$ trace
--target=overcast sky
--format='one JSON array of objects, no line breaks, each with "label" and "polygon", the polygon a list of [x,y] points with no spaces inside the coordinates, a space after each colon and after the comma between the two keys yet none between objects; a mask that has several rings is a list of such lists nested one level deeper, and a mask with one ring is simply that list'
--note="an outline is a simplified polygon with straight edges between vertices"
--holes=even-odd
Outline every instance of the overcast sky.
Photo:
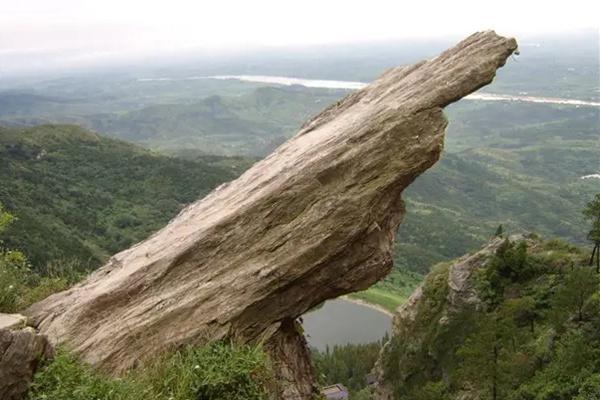
[{"label": "overcast sky", "polygon": [[599,29],[600,0],[543,1],[519,0],[476,1],[458,0],[433,1],[421,0],[297,0],[292,2],[283,0],[94,0],[0,0],[0,73],[17,69],[32,69],[55,65],[74,66],[144,54],[159,54],[168,51],[183,52],[199,48],[222,51],[269,46],[283,46],[409,38],[465,35],[478,30],[493,29],[502,34],[511,35],[569,31],[587,28]]}]

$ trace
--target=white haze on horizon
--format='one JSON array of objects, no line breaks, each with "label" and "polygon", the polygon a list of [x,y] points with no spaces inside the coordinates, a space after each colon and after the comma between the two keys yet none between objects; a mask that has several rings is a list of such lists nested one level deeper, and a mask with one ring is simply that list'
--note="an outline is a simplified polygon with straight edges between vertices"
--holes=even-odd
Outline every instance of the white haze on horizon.
[{"label": "white haze on horizon", "polygon": [[221,0],[217,1],[183,0],[158,1],[154,0],[0,0],[0,74],[59,68],[76,67],[162,54],[166,57],[193,51],[218,52],[264,48],[422,38],[461,37],[479,30],[494,29],[501,34],[515,36],[599,28],[600,2],[594,0],[540,1],[505,0],[498,2],[462,0],[430,2],[387,0],[356,1],[352,0],[305,0],[301,2],[288,2],[280,0]]}]

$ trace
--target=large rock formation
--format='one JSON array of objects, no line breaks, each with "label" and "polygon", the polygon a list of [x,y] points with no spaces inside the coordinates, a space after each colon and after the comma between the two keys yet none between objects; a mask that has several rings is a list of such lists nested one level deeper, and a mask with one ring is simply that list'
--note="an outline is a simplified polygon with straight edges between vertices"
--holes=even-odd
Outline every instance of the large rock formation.
[{"label": "large rock formation", "polygon": [[40,335],[32,328],[26,326],[27,320],[24,316],[16,314],[0,314],[0,400],[18,400],[22,399],[27,390],[39,362],[52,354],[52,349],[45,336]]},{"label": "large rock formation", "polygon": [[320,302],[354,291],[365,289],[386,275],[392,266],[391,246],[405,209],[400,194],[414,179],[439,159],[447,122],[441,109],[492,81],[496,71],[517,48],[516,40],[503,38],[492,32],[482,32],[471,36],[432,60],[392,69],[368,87],[350,95],[305,124],[295,136],[234,181],[221,186],[205,198],[185,208],[173,221],[148,239],[112,257],[107,264],[76,287],[45,299],[28,310],[40,329],[55,342],[66,342],[88,362],[116,372],[129,368],[148,355],[179,345],[229,338],[247,342],[264,340],[280,364],[280,381],[288,382],[281,397],[303,399],[309,397],[313,389],[311,373],[303,338],[297,333],[293,320]]}]

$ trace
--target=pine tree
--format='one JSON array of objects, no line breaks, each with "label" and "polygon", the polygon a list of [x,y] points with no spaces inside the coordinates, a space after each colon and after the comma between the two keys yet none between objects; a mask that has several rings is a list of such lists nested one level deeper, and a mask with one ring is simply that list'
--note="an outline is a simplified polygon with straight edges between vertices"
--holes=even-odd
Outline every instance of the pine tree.
[{"label": "pine tree", "polygon": [[504,231],[503,226],[504,225],[500,224],[495,232],[494,236],[499,237],[501,237],[502,236]]},{"label": "pine tree", "polygon": [[575,314],[580,322],[584,319],[583,310],[587,300],[591,296],[598,290],[598,280],[593,271],[588,268],[582,267],[575,267],[566,277],[563,284],[558,290],[555,297],[555,305],[566,313],[571,314]]},{"label": "pine tree", "polygon": [[583,211],[585,218],[591,221],[592,227],[587,236],[587,237],[594,245],[591,257],[589,263],[592,267],[594,263],[594,258],[596,261],[596,272],[600,274],[600,192],[588,203]]}]

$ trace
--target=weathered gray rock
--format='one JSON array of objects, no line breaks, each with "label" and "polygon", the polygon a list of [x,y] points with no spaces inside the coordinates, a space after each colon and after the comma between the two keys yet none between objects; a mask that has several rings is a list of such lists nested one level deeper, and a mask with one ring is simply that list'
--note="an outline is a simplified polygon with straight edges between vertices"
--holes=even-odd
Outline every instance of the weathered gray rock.
[{"label": "weathered gray rock", "polygon": [[489,83],[517,46],[515,40],[503,38],[490,31],[473,35],[432,60],[390,70],[365,89],[355,92],[303,125],[299,133],[236,180],[220,187],[203,199],[187,207],[164,228],[145,241],[112,257],[108,263],[79,285],[36,304],[27,311],[42,332],[48,335],[54,343],[66,342],[87,361],[117,373],[166,348],[232,337],[242,341],[265,341],[281,364],[281,380],[296,380],[286,388],[286,397],[306,398],[312,390],[312,374],[307,360],[290,360],[308,357],[301,337],[289,328],[297,317],[325,300],[366,288],[385,276],[392,266],[392,242],[404,212],[401,192],[418,176],[437,161],[442,150],[446,122],[442,108]]},{"label": "weathered gray rock", "polygon": [[45,357],[51,356],[52,350],[46,337],[38,334],[32,327],[25,327],[26,318],[17,314],[0,314],[0,400],[18,400],[22,399],[27,390],[39,362]]},{"label": "weathered gray rock", "polygon": [[9,329],[24,328],[27,324],[27,319],[25,316],[18,314],[6,314],[0,313],[0,329]]}]

